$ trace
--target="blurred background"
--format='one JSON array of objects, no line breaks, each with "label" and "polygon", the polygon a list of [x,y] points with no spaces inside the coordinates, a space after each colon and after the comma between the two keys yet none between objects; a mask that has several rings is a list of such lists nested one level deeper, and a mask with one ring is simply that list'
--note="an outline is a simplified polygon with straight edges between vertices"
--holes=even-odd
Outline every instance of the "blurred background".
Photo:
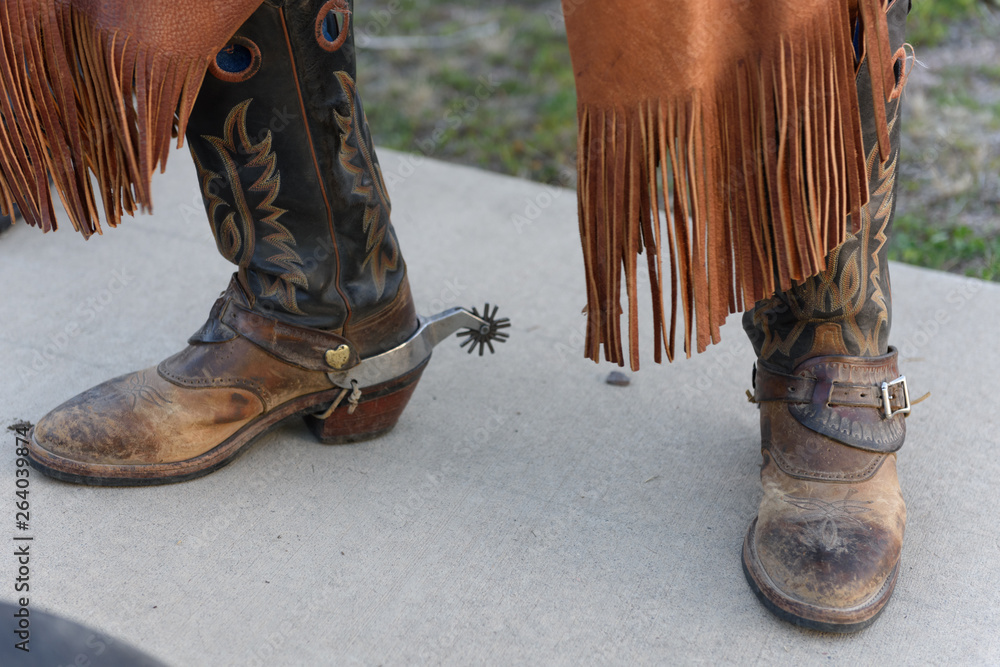
[{"label": "blurred background", "polygon": [[[374,137],[379,145],[551,184],[575,187],[575,100],[572,72],[559,0],[516,0],[485,4],[477,0],[358,0],[354,20],[359,53],[359,82]],[[913,0],[907,36],[918,58],[904,95],[901,185],[890,257],[907,263],[1000,281],[1000,8],[990,0]]]}]

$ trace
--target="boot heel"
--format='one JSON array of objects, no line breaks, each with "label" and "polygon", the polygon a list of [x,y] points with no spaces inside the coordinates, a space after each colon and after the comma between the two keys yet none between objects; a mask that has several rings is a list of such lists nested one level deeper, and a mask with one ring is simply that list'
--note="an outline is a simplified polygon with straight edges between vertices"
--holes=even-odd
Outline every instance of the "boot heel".
[{"label": "boot heel", "polygon": [[324,444],[344,444],[362,441],[376,437],[392,430],[409,401],[428,362],[426,361],[408,373],[388,382],[368,388],[364,390],[353,414],[347,401],[338,406],[331,415],[324,419],[311,414],[304,417],[306,423],[316,438]]}]

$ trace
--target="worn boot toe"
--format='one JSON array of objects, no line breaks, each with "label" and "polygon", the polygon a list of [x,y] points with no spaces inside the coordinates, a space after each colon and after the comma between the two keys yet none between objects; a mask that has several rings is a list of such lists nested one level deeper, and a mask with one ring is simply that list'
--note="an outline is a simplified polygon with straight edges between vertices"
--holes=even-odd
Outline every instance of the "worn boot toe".
[{"label": "worn boot toe", "polygon": [[96,466],[146,465],[181,461],[203,454],[208,446],[223,442],[245,424],[263,411],[263,404],[252,392],[237,387],[184,390],[160,377],[155,366],[107,381],[67,401],[42,418],[33,430],[32,449],[40,457]]},{"label": "worn boot toe", "polygon": [[[902,445],[905,434],[904,412],[910,408],[904,380],[897,386],[896,351],[890,348],[890,354],[869,358],[828,356],[806,360],[789,375],[760,361],[757,368],[755,394],[761,413],[763,499],[743,545],[743,565],[749,583],[764,604],[781,618],[806,627],[833,632],[852,632],[870,625],[885,606],[896,582],[907,513],[897,477],[895,452]],[[888,406],[881,405],[887,394]]]}]

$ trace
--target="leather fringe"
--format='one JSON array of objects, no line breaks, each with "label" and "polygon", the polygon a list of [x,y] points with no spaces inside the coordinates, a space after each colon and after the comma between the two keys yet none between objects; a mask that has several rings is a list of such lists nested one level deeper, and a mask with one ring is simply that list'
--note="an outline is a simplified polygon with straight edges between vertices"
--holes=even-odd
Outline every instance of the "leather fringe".
[{"label": "leather fringe", "polygon": [[[775,52],[732,63],[717,91],[656,99],[626,107],[579,104],[578,185],[580,228],[587,280],[588,318],[585,355],[598,362],[602,345],[605,359],[624,366],[620,298],[623,281],[627,296],[629,359],[632,370],[639,368],[637,287],[638,255],[644,252],[652,290],[655,361],[674,360],[679,308],[683,309],[683,348],[687,356],[719,341],[719,329],[728,316],[826,269],[826,255],[846,239],[848,215],[857,224],[868,196],[857,90],[851,14],[845,2],[831,2],[816,28],[800,38],[782,37]],[[880,0],[860,0],[863,54],[872,68],[881,155],[888,157],[889,140],[884,101],[895,85],[885,12]],[[670,291],[669,324],[664,296]]]},{"label": "leather fringe", "polygon": [[152,173],[158,167],[163,171],[173,136],[180,142],[197,93],[214,52],[202,58],[166,53],[129,37],[123,31],[98,28],[88,15],[69,3],[32,0],[5,0],[0,7],[0,80],[5,94],[0,96],[0,202],[6,212],[16,203],[28,223],[49,231],[57,227],[48,180],[50,176],[75,228],[86,237],[101,230],[90,172],[96,177],[107,222],[112,227],[119,223],[123,212],[131,215],[138,209],[149,210]]}]

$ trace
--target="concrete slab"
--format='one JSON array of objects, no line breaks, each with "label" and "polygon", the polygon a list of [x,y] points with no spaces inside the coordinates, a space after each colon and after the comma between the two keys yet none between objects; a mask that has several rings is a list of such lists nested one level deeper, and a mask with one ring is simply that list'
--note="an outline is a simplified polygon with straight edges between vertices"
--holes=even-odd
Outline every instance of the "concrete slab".
[{"label": "concrete slab", "polygon": [[[513,321],[511,340],[494,357],[471,358],[455,344],[441,345],[397,430],[371,442],[345,447],[321,447],[298,422],[265,435],[239,460],[209,477],[178,485],[139,489],[84,488],[31,475],[31,605],[107,632],[172,665],[716,663],[763,664],[979,664],[1000,662],[998,416],[990,385],[999,370],[1000,286],[894,264],[894,340],[915,393],[934,392],[915,412],[899,463],[910,514],[901,575],[893,600],[877,625],[855,636],[839,637],[797,629],[773,618],[752,595],[740,571],[739,548],[759,498],[757,414],[744,398],[754,357],[734,316],[723,330],[723,343],[699,357],[656,368],[644,338],[644,368],[626,388],[603,383],[611,368],[581,359],[584,296],[573,192],[385,151],[381,159],[394,196],[395,221],[421,312],[496,302]],[[6,290],[0,326],[0,425],[36,419],[68,397],[114,375],[154,364],[183,346],[227,282],[231,268],[216,252],[203,217],[191,161],[177,153],[166,176],[156,178],[156,215],[133,220],[85,244],[69,229],[47,237],[21,224],[0,238],[0,279]],[[0,598],[13,599],[14,557],[15,435],[1,432],[0,491],[8,509],[0,568]],[[98,665],[100,640],[80,647],[80,655]]]}]

